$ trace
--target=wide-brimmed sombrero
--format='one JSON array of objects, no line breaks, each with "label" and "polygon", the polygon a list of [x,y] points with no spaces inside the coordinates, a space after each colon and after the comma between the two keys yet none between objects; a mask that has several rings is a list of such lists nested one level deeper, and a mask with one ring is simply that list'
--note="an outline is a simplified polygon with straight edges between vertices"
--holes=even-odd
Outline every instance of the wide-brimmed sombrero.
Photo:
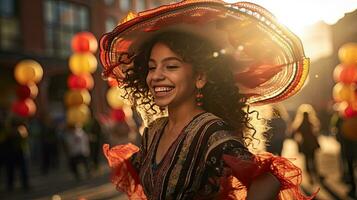
[{"label": "wide-brimmed sombrero", "polygon": [[256,4],[246,2],[228,3],[218,0],[187,0],[181,2],[162,6],[136,14],[131,14],[111,32],[104,35],[100,41],[100,59],[104,69],[103,76],[108,77],[113,77],[120,81],[123,79],[123,68],[130,65],[130,58],[136,54],[138,46],[152,35],[163,30],[178,29],[195,33],[207,38],[221,46],[223,50],[217,53],[231,54],[240,66],[232,69],[241,92],[247,96],[247,103],[257,105],[277,102],[285,99],[293,95],[302,87],[308,73],[309,61],[305,56],[301,42],[298,37],[278,22],[270,12]]}]

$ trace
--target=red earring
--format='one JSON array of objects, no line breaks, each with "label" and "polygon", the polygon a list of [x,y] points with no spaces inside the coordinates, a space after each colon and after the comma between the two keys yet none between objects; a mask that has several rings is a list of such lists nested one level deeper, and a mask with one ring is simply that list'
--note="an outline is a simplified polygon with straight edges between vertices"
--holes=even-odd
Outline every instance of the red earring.
[{"label": "red earring", "polygon": [[204,96],[201,90],[201,88],[198,88],[198,93],[196,95],[196,105],[200,107],[203,106],[203,98]]}]

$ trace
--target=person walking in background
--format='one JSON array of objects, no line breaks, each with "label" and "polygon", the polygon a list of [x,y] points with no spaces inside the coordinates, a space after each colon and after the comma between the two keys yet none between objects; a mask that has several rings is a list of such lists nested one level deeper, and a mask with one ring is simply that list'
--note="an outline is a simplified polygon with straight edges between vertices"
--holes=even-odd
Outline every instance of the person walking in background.
[{"label": "person walking in background", "polygon": [[79,165],[82,164],[84,165],[86,171],[87,177],[90,177],[90,171],[88,158],[90,154],[90,152],[89,139],[87,134],[81,127],[77,127],[69,125],[65,133],[64,138],[64,142],[66,150],[66,152],[68,156],[70,169],[73,174],[77,180],[80,180],[81,178],[80,172],[78,170]]},{"label": "person walking in background", "polygon": [[289,119],[288,114],[284,106],[282,105],[273,105],[272,108],[273,115],[271,120],[267,123],[270,128],[267,132],[269,138],[270,137],[269,143],[266,148],[267,151],[276,155],[281,155],[282,153],[283,148],[283,144],[287,136],[287,127],[288,127],[287,123]]},{"label": "person walking in background", "polygon": [[16,118],[12,118],[7,129],[7,135],[5,147],[5,154],[7,178],[7,187],[8,191],[12,191],[14,188],[15,174],[15,170],[18,169],[20,170],[21,183],[23,190],[28,190],[29,188],[28,162],[28,158],[29,152],[28,147],[28,143],[27,139],[29,134],[26,126],[24,122]]},{"label": "person walking in background", "polygon": [[298,144],[299,151],[304,154],[305,158],[305,164],[306,170],[310,178],[310,183],[313,183],[313,178],[320,179],[316,167],[316,161],[315,156],[316,150],[320,148],[317,137],[319,133],[320,127],[320,122],[316,115],[316,113],[312,106],[308,104],[301,104],[298,109],[292,125],[293,133],[293,137]]},{"label": "person walking in background", "polygon": [[103,141],[103,135],[101,126],[98,120],[99,117],[96,116],[91,119],[91,120],[84,128],[85,132],[88,133],[89,137],[90,151],[90,160],[93,165],[93,167],[95,170],[99,169],[100,156],[100,152]]},{"label": "person walking in background", "polygon": [[357,153],[357,140],[348,136],[343,130],[343,126],[344,120],[340,114],[336,112],[333,115],[330,122],[331,132],[335,135],[337,140],[341,146],[340,155],[341,159],[340,166],[341,178],[344,182],[350,186],[350,188],[348,192],[348,196],[352,198],[356,199],[356,190],[355,171],[354,173],[355,168]]}]

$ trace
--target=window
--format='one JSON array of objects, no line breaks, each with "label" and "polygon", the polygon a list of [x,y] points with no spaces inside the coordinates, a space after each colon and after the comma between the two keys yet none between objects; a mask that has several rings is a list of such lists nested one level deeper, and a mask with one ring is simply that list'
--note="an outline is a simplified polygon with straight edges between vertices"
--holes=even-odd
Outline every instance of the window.
[{"label": "window", "polygon": [[121,12],[122,11],[126,11],[130,10],[131,6],[130,1],[132,0],[119,0],[119,4]]},{"label": "window", "polygon": [[45,22],[46,48],[48,54],[57,56],[66,57],[72,54],[71,49],[71,45],[70,43],[72,38],[77,32],[84,31],[89,31],[89,11],[88,7],[68,2],[63,1],[51,0],[45,0],[44,9]]},{"label": "window", "polygon": [[136,10],[137,12],[141,12],[141,11],[145,10],[146,6],[145,5],[145,0],[136,0]]},{"label": "window", "polygon": [[1,0],[0,3],[0,48],[5,50],[16,49],[20,47],[20,31],[18,14],[19,12],[18,5],[18,1],[16,0]]},{"label": "window", "polygon": [[106,32],[110,32],[111,31],[115,28],[117,24],[117,20],[113,17],[109,17],[108,19],[107,17],[105,24],[105,28]]},{"label": "window", "polygon": [[115,0],[104,0],[105,5],[110,6],[112,6],[114,4]]}]

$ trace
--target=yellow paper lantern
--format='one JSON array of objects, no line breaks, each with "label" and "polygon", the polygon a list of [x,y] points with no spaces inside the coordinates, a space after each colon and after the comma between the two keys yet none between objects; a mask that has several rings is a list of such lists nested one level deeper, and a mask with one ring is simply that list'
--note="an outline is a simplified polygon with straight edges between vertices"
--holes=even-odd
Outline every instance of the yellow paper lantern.
[{"label": "yellow paper lantern", "polygon": [[122,96],[123,94],[124,96],[125,92],[124,90],[119,88],[120,87],[111,87],[107,92],[106,99],[107,97],[107,101],[111,108],[115,109],[123,107],[124,103]]},{"label": "yellow paper lantern", "polygon": [[350,101],[352,97],[353,93],[353,91],[350,85],[348,85],[338,82],[333,88],[333,94],[332,94],[335,101],[339,102],[342,101]]},{"label": "yellow paper lantern", "polygon": [[43,70],[40,64],[37,62],[33,60],[22,60],[24,61],[20,61],[15,67],[14,75],[17,82],[23,85],[26,85],[32,83],[38,83],[42,78],[43,74]]},{"label": "yellow paper lantern", "polygon": [[82,125],[86,123],[90,118],[90,110],[88,106],[83,104],[82,105],[70,107],[67,111],[66,116],[67,123],[71,125]]},{"label": "yellow paper lantern", "polygon": [[73,53],[69,60],[69,67],[72,73],[78,75],[85,73],[93,73],[96,71],[97,67],[97,60],[95,56],[93,54],[89,53]]},{"label": "yellow paper lantern", "polygon": [[28,86],[30,90],[30,94],[31,98],[36,98],[38,94],[38,88],[36,84],[29,84]]},{"label": "yellow paper lantern", "polygon": [[356,64],[357,62],[357,43],[347,43],[340,48],[338,52],[339,59],[340,59],[342,63],[351,64]]},{"label": "yellow paper lantern", "polygon": [[83,104],[89,105],[91,98],[90,93],[86,90],[70,90],[66,92],[65,97],[65,102],[67,106],[77,106]]}]

